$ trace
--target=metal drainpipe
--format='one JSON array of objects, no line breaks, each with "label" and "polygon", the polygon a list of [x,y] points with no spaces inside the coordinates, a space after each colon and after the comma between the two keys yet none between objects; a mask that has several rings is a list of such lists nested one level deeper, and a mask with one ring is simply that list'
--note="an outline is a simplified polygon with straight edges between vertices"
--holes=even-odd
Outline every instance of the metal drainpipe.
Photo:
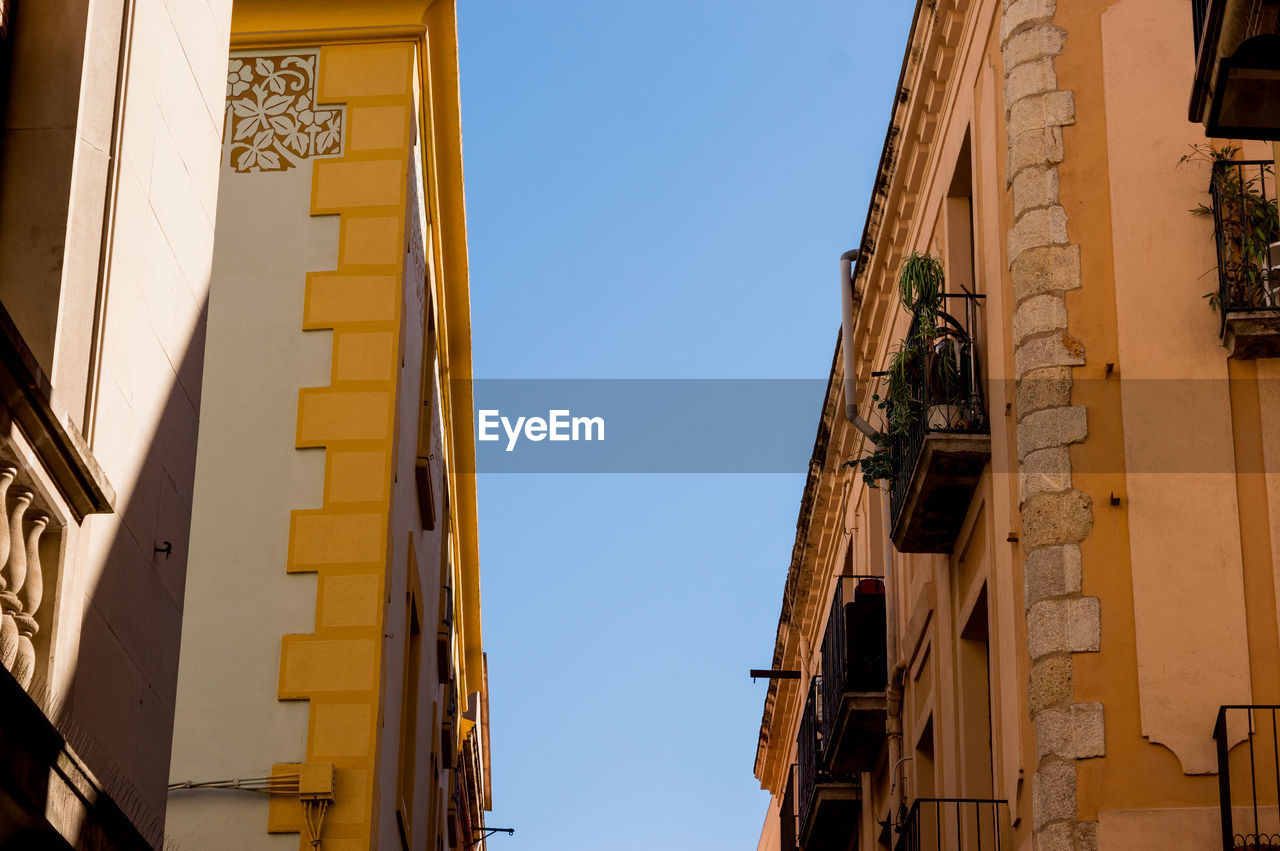
[{"label": "metal drainpipe", "polygon": [[840,258],[840,276],[842,323],[842,338],[841,346],[843,354],[845,407],[847,420],[874,443],[878,435],[877,430],[858,414],[859,399],[854,351],[855,307],[855,295],[853,291],[852,265],[859,255],[859,250],[851,250],[843,253]]},{"label": "metal drainpipe", "polygon": [[884,568],[886,595],[886,657],[889,670],[886,692],[886,727],[891,786],[890,793],[889,819],[892,824],[896,823],[901,809],[905,776],[901,771],[903,763],[910,757],[902,758],[902,682],[905,672],[905,661],[899,658],[896,597],[896,585],[892,569],[892,553],[891,528],[886,497],[881,497],[884,540]]},{"label": "metal drainpipe", "polygon": [[[901,717],[902,687],[905,665],[899,658],[897,622],[892,565],[892,548],[889,509],[881,498],[884,535],[884,572],[886,592],[886,655],[888,668],[886,728],[891,781],[889,820],[895,824],[901,805],[903,783],[899,781],[902,763],[902,722]],[[849,422],[874,443],[879,436],[877,430],[858,414],[859,399],[854,351],[854,326],[858,299],[853,289],[852,264],[859,256],[859,250],[849,250],[840,256],[840,275],[842,318],[842,343],[846,416]]]}]

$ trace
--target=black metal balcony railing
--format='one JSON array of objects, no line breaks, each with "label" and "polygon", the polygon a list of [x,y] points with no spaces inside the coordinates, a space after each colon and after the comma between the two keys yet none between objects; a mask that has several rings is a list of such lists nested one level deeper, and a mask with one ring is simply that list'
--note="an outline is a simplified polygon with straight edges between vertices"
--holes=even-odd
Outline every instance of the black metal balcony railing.
[{"label": "black metal balcony railing", "polygon": [[822,679],[820,675],[812,678],[797,737],[797,763],[795,767],[797,821],[797,845],[808,851],[840,851],[847,848],[849,838],[856,835],[861,796],[861,788],[858,776],[850,772],[830,770],[828,753],[833,743],[822,737],[823,718],[829,710],[822,698]]},{"label": "black metal balcony railing", "polygon": [[1237,312],[1280,310],[1280,273],[1273,271],[1280,263],[1280,215],[1274,189],[1274,163],[1270,161],[1223,161],[1214,162],[1211,189],[1219,279],[1218,304],[1225,332],[1228,313]]},{"label": "black metal balcony railing", "polygon": [[[1256,851],[1260,849],[1280,849],[1280,738],[1277,734],[1279,705],[1229,705],[1220,707],[1214,733],[1217,746],[1223,851]],[[1229,748],[1230,739],[1245,735],[1245,740],[1233,748]]]},{"label": "black metal balcony railing", "polygon": [[1194,76],[1188,108],[1189,120],[1203,124],[1209,138],[1278,140],[1280,136],[1280,82],[1275,73],[1280,67],[1280,6],[1270,0],[1192,0],[1191,9],[1194,32]]},{"label": "black metal balcony railing", "polygon": [[1198,57],[1204,33],[1204,28],[1208,10],[1210,4],[1210,0],[1192,0],[1192,10],[1194,45],[1196,54]]},{"label": "black metal balcony railing", "polygon": [[846,692],[883,692],[887,682],[884,605],[884,583],[882,578],[871,576],[851,576],[839,578],[823,640],[822,657],[822,709],[822,740],[832,743],[842,695]]},{"label": "black metal balcony railing", "polygon": [[[909,423],[904,430],[890,434],[890,461],[892,470],[890,494],[891,513],[895,521],[899,517],[927,436],[935,433],[984,434],[990,431],[983,396],[978,349],[972,335],[976,327],[976,303],[983,295],[964,292],[942,295],[942,303],[936,311],[938,334],[931,339],[918,333],[921,320],[919,312],[914,318],[907,339],[903,342],[906,392],[910,416],[894,417],[890,411],[890,420]],[[948,299],[963,299],[965,319],[963,323],[944,309]]]},{"label": "black metal balcony railing", "polygon": [[1011,848],[1008,805],[1004,800],[972,798],[920,798],[915,800],[905,820],[899,827],[899,836],[893,851],[978,851]]},{"label": "black metal balcony railing", "polygon": [[811,681],[809,693],[802,718],[797,739],[797,811],[800,824],[806,824],[816,788],[819,763],[821,755],[818,708],[821,677],[814,677]]}]

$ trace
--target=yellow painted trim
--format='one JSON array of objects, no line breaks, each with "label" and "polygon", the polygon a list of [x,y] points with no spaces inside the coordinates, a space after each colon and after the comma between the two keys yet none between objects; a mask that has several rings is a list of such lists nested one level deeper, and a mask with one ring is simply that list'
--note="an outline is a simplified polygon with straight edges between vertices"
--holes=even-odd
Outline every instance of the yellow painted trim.
[{"label": "yellow painted trim", "polygon": [[[340,216],[338,268],[308,273],[302,328],[334,330],[330,385],[300,389],[296,446],[326,449],[324,497],[321,508],[292,512],[287,571],[318,573],[316,633],[283,637],[278,698],[310,700],[306,760],[332,760],[337,768],[336,800],[323,835],[347,848],[369,848],[376,788],[385,657],[382,641],[398,373],[404,266],[405,209],[411,120],[396,128],[394,110],[417,110],[427,211],[432,240],[449,514],[447,521],[457,630],[459,711],[470,693],[485,689],[481,637],[468,270],[457,61],[455,1],[383,0],[360,4],[322,0],[238,0],[233,21],[233,49],[274,49],[305,45],[320,48],[317,102],[345,104],[348,120],[343,157],[313,162],[311,214]],[[302,828],[296,803],[281,799],[270,804],[269,831],[290,832]],[[397,44],[405,49],[389,77],[387,59]],[[416,20],[386,20],[416,8],[423,10]],[[455,726],[457,748],[462,746],[461,724]]]},{"label": "yellow painted trim", "polygon": [[[407,120],[397,140],[386,136],[385,109],[398,107],[408,116],[414,107],[413,72],[418,40],[322,44],[317,75],[318,101],[347,105],[349,139],[359,135],[361,120],[381,120],[378,149],[365,150],[348,145],[342,158],[313,161],[310,214],[340,216],[337,269],[307,275],[302,328],[334,330],[329,385],[299,389],[296,448],[321,447],[327,451],[322,507],[292,511],[286,571],[318,574],[315,632],[282,637],[278,699],[309,701],[307,761],[332,761],[337,771],[335,801],[325,820],[324,841],[342,848],[370,848],[377,786],[385,655],[383,638],[389,547],[388,539],[401,340],[399,333],[403,293],[405,212],[412,141]],[[269,804],[268,831],[291,832],[301,829],[297,801],[276,797]]]},{"label": "yellow painted trim", "polygon": [[426,23],[426,14],[435,0],[272,0],[235,0],[232,18],[232,47],[239,47],[238,39],[257,39],[253,46],[261,44],[298,44],[305,38],[316,44],[341,44],[360,34],[377,33],[398,40],[415,40]]},{"label": "yellow painted trim", "polygon": [[232,50],[259,48],[274,48],[303,45],[423,41],[426,36],[426,26],[421,24],[410,25],[339,27],[292,30],[274,30],[232,33],[230,43]]},{"label": "yellow painted trim", "polygon": [[428,198],[442,315],[440,325],[441,372],[444,388],[445,432],[449,440],[449,479],[451,526],[458,541],[455,560],[458,595],[458,639],[463,651],[460,690],[463,696],[484,689],[482,633],[473,408],[469,276],[461,132],[455,0],[435,0],[424,16],[428,36],[421,73],[429,100],[424,99],[421,125],[430,130],[424,167],[429,186]]}]

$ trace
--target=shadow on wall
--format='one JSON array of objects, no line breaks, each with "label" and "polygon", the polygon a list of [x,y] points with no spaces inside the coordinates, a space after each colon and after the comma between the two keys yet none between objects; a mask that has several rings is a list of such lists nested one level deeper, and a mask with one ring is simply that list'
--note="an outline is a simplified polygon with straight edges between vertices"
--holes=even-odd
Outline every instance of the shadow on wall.
[{"label": "shadow on wall", "polygon": [[[9,673],[0,672],[0,849],[68,848],[51,824],[73,837],[75,849],[163,848],[181,851],[176,843],[164,840],[164,821],[174,717],[208,303],[205,299],[180,364],[148,364],[174,377],[169,387],[134,385],[152,395],[127,397],[109,369],[129,369],[133,364],[112,361],[102,370],[94,455],[103,460],[99,447],[109,447],[114,465],[104,464],[109,479],[113,469],[137,470],[134,482],[110,481],[118,492],[115,514],[89,515],[82,525],[77,551],[64,556],[87,581],[79,592],[64,578],[65,593],[83,593],[82,621],[74,649],[60,652],[54,681],[63,685],[58,699],[38,708]],[[148,435],[132,411],[150,403],[156,428]],[[31,695],[49,695],[48,683],[34,683]],[[74,625],[60,622],[55,628],[63,635]]]}]

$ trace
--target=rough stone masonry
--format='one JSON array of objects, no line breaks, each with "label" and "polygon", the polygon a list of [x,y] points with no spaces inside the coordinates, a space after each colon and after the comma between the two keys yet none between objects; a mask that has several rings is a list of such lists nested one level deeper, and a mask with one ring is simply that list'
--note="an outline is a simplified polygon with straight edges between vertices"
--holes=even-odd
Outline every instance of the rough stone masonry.
[{"label": "rough stone masonry", "polygon": [[1059,88],[1054,61],[1064,48],[1069,34],[1053,22],[1058,0],[1003,0],[1000,32],[1004,70],[1004,99],[1007,136],[1007,182],[1012,195],[1014,222],[1006,237],[1016,310],[1013,318],[1019,475],[1028,649],[1033,664],[1027,689],[1039,760],[1032,781],[1033,842],[1038,851],[1093,851],[1096,847],[1096,823],[1080,823],[1076,815],[1076,761],[1105,755],[1103,706],[1073,703],[1072,653],[1096,652],[1100,647],[1101,615],[1098,598],[1082,597],[1080,544],[1092,529],[1092,506],[1089,496],[1073,487],[1069,445],[1087,439],[1086,409],[1071,404],[1072,367],[1085,364],[1083,343],[1071,335],[1065,293],[1082,287],[1080,247],[1070,241],[1066,211],[1060,203],[1058,166],[1065,158],[1062,127],[1075,123],[1074,93]]}]

